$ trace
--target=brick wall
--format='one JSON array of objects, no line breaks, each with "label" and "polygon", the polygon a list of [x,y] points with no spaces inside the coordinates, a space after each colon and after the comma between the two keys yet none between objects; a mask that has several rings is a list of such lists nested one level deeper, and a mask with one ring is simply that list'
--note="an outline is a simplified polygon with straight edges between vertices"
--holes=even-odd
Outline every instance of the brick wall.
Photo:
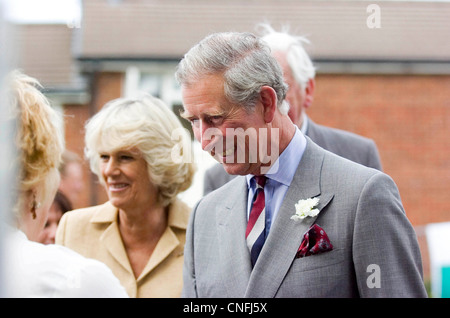
[{"label": "brick wall", "polygon": [[378,146],[384,171],[392,177],[398,186],[406,212],[413,225],[422,225],[432,222],[450,221],[450,202],[449,198],[450,180],[450,76],[405,76],[391,75],[387,76],[337,75],[318,75],[316,82],[315,100],[308,113],[313,120],[322,124],[351,131],[374,139]]},{"label": "brick wall", "polygon": [[[65,132],[66,148],[71,151],[77,153],[83,160],[84,142],[84,125],[89,116],[89,105],[65,105],[64,107],[64,112]],[[74,208],[78,208],[85,207],[90,205],[90,198],[91,186],[89,180],[90,171],[88,163],[82,160],[84,170],[83,179],[84,186],[85,191],[81,194],[79,202],[72,202]]]}]

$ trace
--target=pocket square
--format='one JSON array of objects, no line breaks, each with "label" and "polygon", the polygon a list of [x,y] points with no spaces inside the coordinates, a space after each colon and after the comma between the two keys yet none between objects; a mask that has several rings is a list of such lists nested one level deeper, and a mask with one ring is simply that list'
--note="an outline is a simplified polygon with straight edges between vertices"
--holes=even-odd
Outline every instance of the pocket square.
[{"label": "pocket square", "polygon": [[333,250],[333,247],[325,231],[318,225],[314,223],[308,230],[304,235],[302,242],[296,254],[296,258],[300,258],[329,251]]}]

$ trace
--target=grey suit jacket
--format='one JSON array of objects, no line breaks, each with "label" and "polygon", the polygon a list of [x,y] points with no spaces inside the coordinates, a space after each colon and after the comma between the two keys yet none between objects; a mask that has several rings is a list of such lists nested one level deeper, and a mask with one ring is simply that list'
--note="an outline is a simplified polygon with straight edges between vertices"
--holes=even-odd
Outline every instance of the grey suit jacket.
[{"label": "grey suit jacket", "polygon": [[[377,147],[374,141],[370,139],[353,133],[338,129],[328,127],[317,124],[308,118],[308,127],[306,132],[306,136],[310,137],[314,142],[323,148],[342,157],[361,164],[365,166],[377,169],[381,171],[382,167]],[[220,187],[235,177],[234,175],[229,175],[223,168],[221,164],[217,164],[206,170],[204,177],[204,195]]]},{"label": "grey suit jacket", "polygon": [[[397,188],[392,179],[382,172],[359,165],[335,155],[319,147],[308,138],[307,147],[256,264],[252,271],[250,256],[245,240],[247,195],[246,177],[239,176],[205,197],[197,203],[191,215],[187,233],[183,274],[184,284],[182,296],[187,297],[427,297],[423,283],[421,257],[415,233],[404,212]],[[305,233],[315,222],[325,230],[334,248],[332,251],[300,258],[294,258]],[[320,197],[318,216],[307,218],[302,221],[295,221],[290,218],[295,212],[294,203],[312,197]]]}]

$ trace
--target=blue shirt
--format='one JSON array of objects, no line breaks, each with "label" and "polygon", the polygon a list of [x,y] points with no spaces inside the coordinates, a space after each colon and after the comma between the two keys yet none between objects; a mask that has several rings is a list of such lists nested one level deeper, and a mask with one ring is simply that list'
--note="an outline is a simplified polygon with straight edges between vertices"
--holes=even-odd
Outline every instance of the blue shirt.
[{"label": "blue shirt", "polygon": [[[264,189],[265,199],[266,228],[265,229],[267,238],[271,225],[274,221],[285,195],[291,183],[306,147],[306,139],[296,126],[296,131],[292,139],[284,151],[279,156],[276,162],[265,175],[267,179]],[[248,219],[252,205],[252,200],[256,189],[255,184],[255,180],[251,174],[246,176],[248,188],[248,196],[247,219]]]}]

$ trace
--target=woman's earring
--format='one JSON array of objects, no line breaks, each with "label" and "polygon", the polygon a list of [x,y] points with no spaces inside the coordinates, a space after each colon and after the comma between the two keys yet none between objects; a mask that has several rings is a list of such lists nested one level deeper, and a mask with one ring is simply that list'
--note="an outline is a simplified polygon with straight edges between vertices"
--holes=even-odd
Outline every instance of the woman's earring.
[{"label": "woman's earring", "polygon": [[36,209],[39,209],[41,205],[41,203],[36,201],[36,196],[37,195],[33,194],[33,200],[32,204],[31,209],[32,218],[35,219],[36,219]]}]

